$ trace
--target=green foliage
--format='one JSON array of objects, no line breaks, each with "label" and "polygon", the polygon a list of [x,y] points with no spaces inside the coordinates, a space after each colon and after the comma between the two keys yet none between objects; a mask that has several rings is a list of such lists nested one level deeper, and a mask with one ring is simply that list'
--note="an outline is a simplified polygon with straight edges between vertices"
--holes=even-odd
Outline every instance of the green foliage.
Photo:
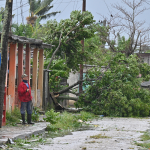
[{"label": "green foliage", "polygon": [[32,121],[37,122],[39,121],[39,116],[40,114],[39,113],[40,109],[36,107],[34,107],[32,114]]},{"label": "green foliage", "polygon": [[42,135],[36,135],[35,137],[34,133],[29,139],[29,137],[24,139],[18,139],[18,138],[14,140],[15,144],[11,144],[7,143],[7,147],[8,145],[7,149],[12,149],[17,150],[18,149],[19,150],[26,149],[30,150],[28,149],[34,149],[36,146],[37,148],[40,143],[41,145],[45,143],[46,141],[45,137],[44,139]]},{"label": "green foliage", "polygon": [[88,58],[87,62],[85,63],[89,64],[97,66],[97,65],[99,66],[103,66],[107,65],[108,61],[110,60],[112,56],[112,52],[108,49],[105,49],[103,44],[106,44],[102,42],[101,39],[100,35],[96,34],[91,38],[87,39],[85,39],[84,46],[85,46],[84,49],[86,54]]},{"label": "green foliage", "polygon": [[[79,119],[83,121],[88,121],[86,120],[94,119],[94,114],[86,112],[82,112],[79,114],[73,114],[66,112],[65,112],[60,115],[58,114],[60,113],[55,113],[52,109],[50,113],[49,110],[46,116],[48,118],[44,119],[49,122],[52,123],[51,124],[47,127],[49,131],[64,130],[74,130],[80,127],[82,124],[83,123],[79,122]],[[51,113],[52,117],[50,117],[50,115]],[[54,120],[54,123],[53,123],[50,122],[53,122]]]},{"label": "green foliage", "polygon": [[39,19],[46,19],[52,17],[50,16],[54,16],[58,13],[61,13],[57,11],[57,12],[48,13],[48,11],[52,8],[54,7],[50,5],[53,1],[54,0],[42,0],[44,1],[38,0],[28,0],[28,2],[30,6],[30,17],[37,16],[41,18]]},{"label": "green foliage", "polygon": [[143,142],[141,143],[142,142],[138,143],[140,142],[136,142],[134,143],[138,146],[140,146],[144,148],[150,148],[150,144],[149,139],[150,141],[150,136],[149,131],[145,132],[141,137],[141,141],[144,141],[144,144]]},{"label": "green foliage", "polygon": [[[62,82],[61,81],[61,79],[66,78],[70,77],[69,76],[70,69],[68,68],[66,62],[65,64],[66,60],[64,59],[56,59],[52,61],[50,76],[50,89],[53,91],[58,91],[62,89],[64,87],[58,83]],[[50,61],[50,59],[47,59],[44,63],[44,68],[47,68],[47,66]]]},{"label": "green foliage", "polygon": [[61,20],[59,23],[55,20],[51,20],[46,23],[43,27],[36,32],[38,38],[39,36],[43,41],[43,42],[51,44],[55,46],[56,47],[52,47],[51,51],[47,54],[50,54],[46,57],[51,58],[52,54],[56,49],[56,48],[59,44],[60,35],[62,34],[61,41],[61,45],[58,52],[55,54],[60,58],[64,59],[65,56],[66,60],[66,63],[68,67],[74,70],[78,70],[79,69],[78,64],[82,63],[86,60],[86,56],[84,52],[83,54],[82,47],[80,41],[86,38],[86,39],[91,37],[94,36],[95,29],[92,25],[94,21],[91,13],[87,11],[88,12],[81,13],[81,11],[73,11],[70,16],[70,19]]},{"label": "green foliage", "polygon": [[33,28],[32,25],[28,24],[23,24],[25,25],[21,24],[19,25],[17,24],[13,24],[11,28],[14,35],[22,36],[29,37],[27,38],[32,37],[33,32]]},{"label": "green foliage", "polygon": [[15,107],[15,108],[11,113],[7,111],[6,112],[6,124],[9,125],[13,125],[18,122],[20,122],[21,117],[20,110],[19,109]]},{"label": "green foliage", "polygon": [[121,52],[126,51],[129,49],[131,41],[130,38],[127,40],[126,41],[124,36],[121,38],[118,34],[118,44],[117,49],[119,52],[123,51]]},{"label": "green foliage", "polygon": [[95,114],[91,113],[85,111],[81,111],[79,116],[77,117],[83,121],[86,121],[91,120],[96,117],[93,115]]},{"label": "green foliage", "polygon": [[45,115],[46,115],[46,118],[43,119],[47,122],[50,122],[52,124],[56,124],[60,118],[59,114],[61,113],[57,112],[58,113],[54,112],[54,111],[52,108],[49,112],[48,110]]},{"label": "green foliage", "polygon": [[24,36],[28,38],[37,38],[35,34],[40,27],[40,23],[38,22],[40,22],[40,18],[39,17],[36,21],[34,26],[33,26],[30,24],[14,24],[16,23],[12,24],[11,29],[13,34],[16,35],[20,36]]},{"label": "green foliage", "polygon": [[130,116],[147,116],[149,115],[150,107],[150,91],[145,89],[140,88],[140,84],[142,79],[136,77],[141,73],[142,73],[142,75],[143,79],[147,78],[147,72],[149,75],[150,71],[150,66],[147,65],[140,62],[136,55],[132,55],[128,57],[121,53],[117,53],[114,57],[115,58],[111,59],[107,66],[109,66],[103,74],[100,69],[96,68],[97,69],[94,68],[87,76],[87,78],[95,78],[99,79],[97,80],[88,87],[85,91],[85,93],[80,96],[79,100],[76,104],[77,108],[79,106],[84,107],[85,110],[88,110],[94,112],[95,114],[99,114],[107,116],[123,116],[125,117]]}]

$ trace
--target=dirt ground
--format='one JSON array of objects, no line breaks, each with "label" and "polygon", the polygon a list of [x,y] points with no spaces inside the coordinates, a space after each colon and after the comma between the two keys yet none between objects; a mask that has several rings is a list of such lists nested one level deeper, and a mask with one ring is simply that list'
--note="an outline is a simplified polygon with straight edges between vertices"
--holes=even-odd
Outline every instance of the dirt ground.
[{"label": "dirt ground", "polygon": [[140,118],[142,119],[136,118],[109,118],[105,117],[93,121],[89,123],[95,127],[89,130],[72,132],[72,135],[67,135],[63,137],[59,137],[52,139],[48,139],[49,143],[48,142],[44,145],[40,145],[40,149],[45,150],[132,150],[130,149],[138,150],[143,149],[134,144],[136,143],[134,142],[141,142],[140,140],[140,136],[146,131],[150,128],[150,118]]}]

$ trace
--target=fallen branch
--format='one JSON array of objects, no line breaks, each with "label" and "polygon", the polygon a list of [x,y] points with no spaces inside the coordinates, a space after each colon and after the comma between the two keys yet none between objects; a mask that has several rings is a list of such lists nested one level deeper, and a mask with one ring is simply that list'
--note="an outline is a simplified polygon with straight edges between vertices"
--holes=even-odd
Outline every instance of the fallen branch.
[{"label": "fallen branch", "polygon": [[57,99],[68,100],[73,100],[77,101],[79,99],[76,97],[72,97],[64,96],[61,96],[57,97]]},{"label": "fallen branch", "polygon": [[57,94],[61,94],[69,91],[69,89],[70,89],[84,81],[85,80],[80,80],[78,81],[72,85],[68,87],[67,88],[62,90],[58,92],[54,92],[55,96]]},{"label": "fallen branch", "polygon": [[[96,79],[90,79],[80,80],[75,83],[74,84],[70,86],[65,89],[62,90],[58,92],[54,92],[55,96],[57,94],[62,94],[68,92],[70,89],[79,84],[82,82],[87,81],[94,81],[100,79],[98,78]],[[100,78],[102,78],[101,76]]]},{"label": "fallen branch", "polygon": [[47,67],[48,70],[52,62],[57,51],[58,51],[61,44],[61,40],[62,34],[61,32],[59,40],[59,44],[55,51],[54,52],[49,63]]}]

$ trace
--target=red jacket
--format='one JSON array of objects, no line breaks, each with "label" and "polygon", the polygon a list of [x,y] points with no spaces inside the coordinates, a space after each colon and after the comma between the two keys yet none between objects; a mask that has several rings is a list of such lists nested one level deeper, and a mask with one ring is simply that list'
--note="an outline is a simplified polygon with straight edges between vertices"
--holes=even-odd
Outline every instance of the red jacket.
[{"label": "red jacket", "polygon": [[18,96],[20,101],[23,102],[27,102],[32,100],[31,92],[31,88],[28,82],[29,87],[29,91],[27,93],[26,90],[28,89],[25,83],[23,81],[19,84],[18,91]]}]

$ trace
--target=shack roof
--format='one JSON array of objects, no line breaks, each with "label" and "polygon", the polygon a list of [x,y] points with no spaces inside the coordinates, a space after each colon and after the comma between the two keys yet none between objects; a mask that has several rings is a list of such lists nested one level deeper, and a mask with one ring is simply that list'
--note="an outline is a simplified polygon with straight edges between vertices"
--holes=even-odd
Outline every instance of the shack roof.
[{"label": "shack roof", "polygon": [[[11,43],[17,43],[30,44],[31,49],[32,48],[37,48],[44,49],[45,48],[50,49],[54,46],[53,45],[44,43],[43,42],[42,40],[32,38],[28,38],[23,36],[11,35],[13,34],[9,33],[8,42]],[[1,38],[2,33],[0,31],[0,40]]]}]

